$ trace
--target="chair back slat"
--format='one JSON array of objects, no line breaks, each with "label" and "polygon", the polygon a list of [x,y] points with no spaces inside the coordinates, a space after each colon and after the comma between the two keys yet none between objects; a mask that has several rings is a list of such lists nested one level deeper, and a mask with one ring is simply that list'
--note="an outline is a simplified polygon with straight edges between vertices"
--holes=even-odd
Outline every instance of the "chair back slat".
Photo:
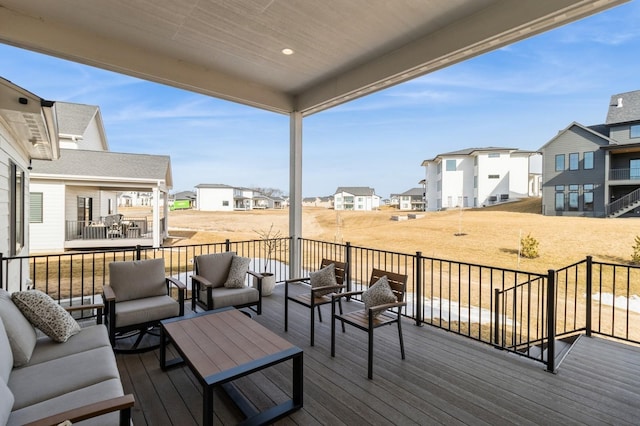
[{"label": "chair back slat", "polygon": [[343,262],[336,261],[329,259],[323,258],[321,262],[320,269],[321,269],[333,263],[335,268],[336,282],[340,285],[344,284],[346,277],[347,263]]},{"label": "chair back slat", "polygon": [[375,282],[383,276],[387,276],[388,282],[398,301],[403,303],[406,290],[406,285],[408,276],[402,274],[390,272],[374,268],[372,272],[370,281],[369,286],[373,285]]}]

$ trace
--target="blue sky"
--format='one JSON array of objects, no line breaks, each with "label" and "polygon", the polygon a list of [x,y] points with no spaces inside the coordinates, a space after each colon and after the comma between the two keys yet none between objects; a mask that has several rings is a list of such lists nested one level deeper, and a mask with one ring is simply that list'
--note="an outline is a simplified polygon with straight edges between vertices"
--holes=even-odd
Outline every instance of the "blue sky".
[{"label": "blue sky", "polygon": [[[441,153],[470,147],[501,146],[537,150],[574,120],[586,125],[604,123],[611,95],[640,89],[640,0],[635,1],[372,95],[306,118],[303,127],[303,196],[332,195],[338,186],[371,186],[384,198],[416,186],[424,176],[422,161]],[[236,186],[272,187],[288,192],[289,136],[288,117],[148,82],[0,44],[0,76],[46,99],[100,106],[111,151],[170,155],[175,191],[188,190],[201,183],[223,183]]]}]

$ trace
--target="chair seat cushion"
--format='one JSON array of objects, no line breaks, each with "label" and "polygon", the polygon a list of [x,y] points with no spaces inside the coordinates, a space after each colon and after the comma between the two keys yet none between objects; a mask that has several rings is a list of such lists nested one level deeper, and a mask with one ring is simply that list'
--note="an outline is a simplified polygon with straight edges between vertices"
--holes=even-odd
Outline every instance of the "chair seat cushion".
[{"label": "chair seat cushion", "polygon": [[214,309],[231,306],[245,305],[258,302],[259,298],[259,293],[257,289],[250,287],[245,287],[240,289],[218,288],[212,290],[213,308]]},{"label": "chair seat cushion", "polygon": [[43,292],[38,290],[27,290],[12,293],[11,297],[15,304],[29,321],[37,328],[56,342],[63,343],[67,341],[71,336],[80,332],[80,327],[76,320],[61,306],[53,300],[50,296]]},{"label": "chair seat cushion", "polygon": [[178,316],[180,309],[179,303],[170,296],[165,295],[163,296],[157,296],[125,301],[116,303],[115,324],[117,328],[127,327],[131,325],[142,324]]},{"label": "chair seat cushion", "polygon": [[[312,288],[322,287],[329,286],[336,286],[337,284],[335,270],[335,265],[336,264],[332,263],[315,272],[311,272],[309,275],[310,279],[310,284]],[[323,291],[319,291],[314,294],[317,296],[322,296],[331,293],[335,292],[335,290],[327,290]]]},{"label": "chair seat cushion", "polygon": [[[124,395],[123,389],[119,379],[108,379],[88,386],[76,389],[72,391],[13,411],[9,417],[8,426],[21,425],[44,417],[53,414],[80,407],[89,404],[99,402],[106,399],[118,397]],[[119,413],[115,412],[81,422],[82,426],[89,425],[115,425],[119,424]]]},{"label": "chair seat cushion", "polygon": [[[368,312],[368,309],[377,306],[385,304],[397,302],[397,299],[390,286],[388,281],[387,276],[383,276],[375,282],[370,288],[362,293],[362,299],[365,305],[365,311]],[[376,317],[380,314],[379,312],[372,315]]]}]

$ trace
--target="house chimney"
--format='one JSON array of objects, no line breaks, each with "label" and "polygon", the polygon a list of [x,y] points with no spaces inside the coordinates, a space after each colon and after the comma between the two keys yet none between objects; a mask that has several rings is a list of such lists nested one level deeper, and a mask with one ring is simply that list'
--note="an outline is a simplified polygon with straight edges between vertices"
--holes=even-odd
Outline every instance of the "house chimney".
[{"label": "house chimney", "polygon": [[622,108],[623,106],[623,99],[624,98],[620,97],[619,96],[617,104],[617,108]]}]

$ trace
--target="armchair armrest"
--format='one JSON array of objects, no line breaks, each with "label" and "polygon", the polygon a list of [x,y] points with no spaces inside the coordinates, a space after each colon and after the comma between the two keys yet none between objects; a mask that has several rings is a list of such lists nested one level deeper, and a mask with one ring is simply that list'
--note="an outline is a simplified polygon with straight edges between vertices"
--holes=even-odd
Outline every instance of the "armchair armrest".
[{"label": "armchair armrest", "polygon": [[388,309],[396,307],[402,307],[407,305],[407,303],[405,302],[394,302],[396,303],[391,303],[379,305],[372,307],[369,308],[369,313],[370,315],[377,312],[381,312]]},{"label": "armchair armrest", "polygon": [[342,289],[346,287],[345,285],[331,285],[329,286],[325,286],[315,287],[311,288],[311,292],[313,296],[316,292],[321,292],[331,290],[337,290],[335,291]]},{"label": "armchair armrest", "polygon": [[97,324],[102,324],[103,320],[104,304],[101,303],[93,304],[77,305],[64,307],[66,311],[71,313],[72,312],[88,309],[96,309],[97,311],[96,316],[96,320]]},{"label": "armchair armrest", "polygon": [[261,300],[262,296],[262,280],[264,277],[262,273],[257,272],[249,270],[246,272],[257,279],[257,288],[259,293],[259,297]]},{"label": "armchair armrest", "polygon": [[186,290],[186,285],[177,279],[173,277],[165,277],[165,283],[166,281],[168,291],[170,290],[170,286],[173,285],[177,287],[178,291],[178,300],[180,308],[179,312],[179,316],[184,316],[184,302]]},{"label": "armchair armrest", "polygon": [[103,297],[106,303],[107,302],[113,302],[117,299],[115,293],[110,285],[104,285],[103,288]]},{"label": "armchair armrest", "polygon": [[350,297],[348,298],[358,295],[360,295],[365,292],[363,291],[350,291],[352,292],[334,293],[331,299],[336,300],[342,297]]},{"label": "armchair armrest", "polygon": [[27,424],[29,426],[46,426],[57,425],[67,420],[74,423],[95,417],[112,412],[121,411],[120,420],[120,424],[130,425],[130,411],[135,402],[134,398],[132,394],[128,394],[123,396],[109,399],[48,416]]},{"label": "armchair armrest", "polygon": [[262,273],[257,272],[249,270],[248,269],[247,273],[259,279],[262,279],[263,277]]},{"label": "armchair armrest", "polygon": [[186,286],[184,283],[177,279],[173,277],[166,277],[166,280],[167,284],[172,284],[176,286],[179,290],[186,290]]},{"label": "armchair armrest", "polygon": [[202,276],[194,274],[191,276],[192,280],[192,281],[196,281],[202,285],[206,287],[211,287],[212,285],[212,283],[208,280]]},{"label": "armchair armrest", "polygon": [[310,277],[302,277],[298,278],[294,278],[285,280],[285,284],[293,283],[298,282],[303,282],[308,284],[309,278]]}]

